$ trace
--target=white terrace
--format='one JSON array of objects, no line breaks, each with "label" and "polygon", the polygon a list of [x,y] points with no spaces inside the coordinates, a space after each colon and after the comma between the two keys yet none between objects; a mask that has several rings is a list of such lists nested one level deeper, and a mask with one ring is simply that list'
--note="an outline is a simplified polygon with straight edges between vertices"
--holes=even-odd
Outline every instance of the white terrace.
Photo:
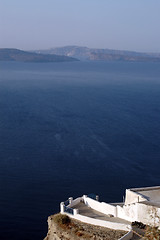
[{"label": "white terrace", "polygon": [[81,221],[87,223],[119,230],[124,230],[129,232],[123,239],[130,239],[132,234],[131,228],[131,222],[137,221],[146,224],[152,225],[156,223],[157,226],[160,226],[160,186],[155,187],[135,188],[130,189],[126,189],[126,194],[124,203],[107,203],[98,201],[98,196],[95,197],[91,196],[84,195],[81,197],[74,199],[71,196],[66,202],[62,202],[60,206],[61,210],[61,213],[69,214],[73,218]]}]

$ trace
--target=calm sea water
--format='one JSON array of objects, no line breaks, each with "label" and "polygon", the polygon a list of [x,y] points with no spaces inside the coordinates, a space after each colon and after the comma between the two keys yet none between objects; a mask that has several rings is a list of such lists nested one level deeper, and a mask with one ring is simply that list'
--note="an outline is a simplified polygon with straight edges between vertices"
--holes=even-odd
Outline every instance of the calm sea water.
[{"label": "calm sea water", "polygon": [[160,184],[160,63],[138,63],[116,62],[106,63],[102,62],[48,63],[26,63],[0,62],[0,69],[0,239],[5,240],[39,240],[44,238],[47,232],[47,217],[59,211],[59,203],[71,196],[75,197],[90,193],[99,194],[100,200],[109,202],[122,200],[125,188],[158,185]]}]

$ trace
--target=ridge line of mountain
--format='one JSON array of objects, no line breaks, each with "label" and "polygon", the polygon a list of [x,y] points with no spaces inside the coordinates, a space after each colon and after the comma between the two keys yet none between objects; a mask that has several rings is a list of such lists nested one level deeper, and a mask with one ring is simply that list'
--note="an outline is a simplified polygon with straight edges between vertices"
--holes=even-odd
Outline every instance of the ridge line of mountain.
[{"label": "ridge line of mountain", "polygon": [[92,48],[76,46],[63,46],[65,47],[60,47],[52,48],[44,50],[36,50],[33,52],[44,54],[52,54],[63,55],[76,58],[80,60],[95,61],[100,61],[98,60],[105,61],[154,61],[159,62],[160,60],[160,53],[149,53],[132,51],[120,50],[104,49]]},{"label": "ridge line of mountain", "polygon": [[26,51],[13,48],[0,48],[0,61],[9,61],[32,62],[57,62],[80,61],[78,60],[85,61],[125,61],[134,62],[138,61],[143,62],[160,62],[160,53],[145,53],[130,51],[117,50],[105,49],[97,49],[85,47],[73,46],[67,46],[63,47],[60,47],[43,50]]},{"label": "ridge line of mountain", "polygon": [[12,61],[29,62],[59,62],[74,61],[78,61],[78,59],[74,59],[76,58],[61,55],[51,54],[43,54],[34,52],[26,51],[21,50],[13,48],[0,48],[0,61]]}]

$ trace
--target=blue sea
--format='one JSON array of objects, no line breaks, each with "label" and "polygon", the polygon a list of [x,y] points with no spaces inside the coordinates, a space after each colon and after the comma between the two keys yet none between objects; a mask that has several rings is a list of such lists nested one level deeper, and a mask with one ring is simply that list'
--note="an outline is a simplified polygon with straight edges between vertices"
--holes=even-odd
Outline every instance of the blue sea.
[{"label": "blue sea", "polygon": [[147,186],[160,185],[160,63],[116,62],[85,62],[51,63],[34,63],[0,62],[0,240],[40,240],[44,238],[48,229],[47,220],[48,216],[58,212],[60,202],[71,196],[75,198],[84,194],[94,193],[99,195],[101,201],[112,202],[122,201],[126,188]]}]

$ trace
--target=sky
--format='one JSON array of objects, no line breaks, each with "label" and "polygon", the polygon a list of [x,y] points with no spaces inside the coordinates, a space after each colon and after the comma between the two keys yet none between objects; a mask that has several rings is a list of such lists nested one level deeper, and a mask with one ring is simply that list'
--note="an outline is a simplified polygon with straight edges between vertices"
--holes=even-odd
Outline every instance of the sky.
[{"label": "sky", "polygon": [[48,49],[54,47],[68,46],[69,45],[85,46],[93,48],[103,48],[138,51],[145,52],[160,52],[160,0],[0,0],[0,48],[17,48],[25,50],[42,49]]}]

